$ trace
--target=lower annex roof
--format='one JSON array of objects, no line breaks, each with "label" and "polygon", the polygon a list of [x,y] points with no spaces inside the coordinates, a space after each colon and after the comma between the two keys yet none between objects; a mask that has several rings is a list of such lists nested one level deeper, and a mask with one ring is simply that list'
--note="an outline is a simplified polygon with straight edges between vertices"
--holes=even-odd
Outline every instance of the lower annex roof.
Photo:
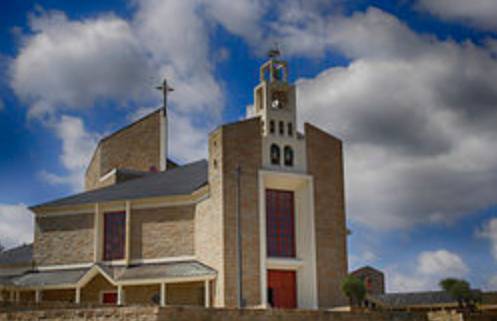
[{"label": "lower annex roof", "polygon": [[186,261],[184,262],[156,263],[152,264],[144,264],[126,267],[118,267],[104,266],[97,264],[91,267],[79,269],[44,271],[34,271],[15,277],[0,279],[0,285],[23,287],[27,288],[67,286],[74,286],[96,265],[102,269],[106,276],[111,278],[116,283],[128,281],[144,281],[152,279],[169,279],[195,277],[212,276],[216,274],[215,270],[197,261]]},{"label": "lower annex roof", "polygon": [[99,202],[136,199],[154,197],[180,195],[187,195],[191,194],[198,189],[208,183],[208,163],[205,159],[194,162],[168,170],[106,187],[77,194],[52,201],[36,205],[30,208],[34,210],[43,207],[53,207],[71,205],[86,204]]}]

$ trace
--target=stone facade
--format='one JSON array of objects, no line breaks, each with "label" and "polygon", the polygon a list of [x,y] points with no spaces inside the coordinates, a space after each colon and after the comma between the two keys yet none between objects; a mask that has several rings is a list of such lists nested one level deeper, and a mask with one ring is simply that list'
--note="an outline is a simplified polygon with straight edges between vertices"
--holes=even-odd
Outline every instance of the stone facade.
[{"label": "stone facade", "polygon": [[364,282],[365,287],[368,294],[377,295],[385,293],[385,280],[384,273],[378,270],[368,266],[361,268],[356,270],[350,273],[351,275],[356,277],[360,279]]},{"label": "stone facade", "polygon": [[[264,310],[247,310],[209,309],[190,307],[170,307],[166,308],[140,307],[102,307],[98,308],[74,309],[44,309],[19,312],[0,312],[0,321],[30,321],[34,320],[55,321],[85,321],[89,320],[112,321],[165,321],[169,320],[182,321],[202,321],[206,320],[227,321],[274,321],[278,320],[297,321],[319,320],[326,321],[427,321],[426,314],[401,312],[377,313],[355,313],[320,311]],[[494,320],[493,318],[480,315],[479,317],[471,317],[467,320]]]},{"label": "stone facade", "polygon": [[35,231],[34,248],[33,252],[34,260],[37,265],[56,265],[85,263],[93,261],[93,253],[94,249],[93,214],[74,214],[70,215],[60,215],[49,217],[37,216],[35,220]]},{"label": "stone facade", "polygon": [[147,209],[136,209],[132,210],[131,219],[131,259],[147,259],[182,256],[190,256],[194,255],[194,206],[182,206],[180,207],[167,207]]},{"label": "stone facade", "polygon": [[42,298],[43,302],[65,302],[70,303],[74,302],[75,298],[75,290],[71,289],[60,289],[58,290],[44,290],[42,293]]},{"label": "stone facade", "polygon": [[261,305],[260,272],[260,249],[258,171],[262,165],[261,136],[261,126],[259,118],[255,118],[222,127],[222,161],[219,168],[222,172],[223,200],[224,255],[225,306],[236,306],[237,295],[237,236],[236,232],[237,194],[237,183],[236,170],[239,165],[241,170],[240,187],[240,211],[242,234],[243,297],[247,306]]},{"label": "stone facade", "polygon": [[126,127],[101,140],[94,154],[86,173],[85,182],[86,189],[89,190],[105,186],[112,183],[109,181],[100,182],[100,178],[115,168],[123,168],[144,171],[148,171],[152,168],[159,170],[161,167],[161,157],[160,153],[161,149],[161,118],[164,112],[160,109],[155,112],[150,114]]},{"label": "stone facade", "polygon": [[101,304],[101,298],[102,292],[107,291],[116,291],[116,287],[111,284],[101,275],[98,275],[93,279],[81,289],[81,301],[86,303]]},{"label": "stone facade", "polygon": [[342,305],[346,305],[347,301],[341,290],[341,283],[348,273],[347,262],[345,206],[342,146],[341,141],[321,130],[311,125],[306,123],[305,128],[308,173],[314,177],[314,197],[317,263],[318,293],[319,306],[324,308]]},{"label": "stone facade", "polygon": [[159,298],[160,289],[160,285],[149,285],[145,286],[132,286],[124,287],[125,299],[126,304],[157,304],[157,301],[154,301],[155,298]]},{"label": "stone facade", "polygon": [[167,300],[167,304],[172,306],[176,305],[191,306],[204,306],[204,290],[202,282],[188,282],[190,283],[168,284],[167,287],[167,291],[168,295]]},{"label": "stone facade", "polygon": [[208,167],[209,187],[209,198],[197,204],[195,218],[195,256],[202,262],[213,268],[218,272],[218,276],[214,283],[213,291],[213,306],[224,306],[224,246],[223,217],[222,206],[223,202],[222,183],[222,172],[219,168],[223,160],[222,145],[222,130],[218,129],[209,136],[209,163]]}]

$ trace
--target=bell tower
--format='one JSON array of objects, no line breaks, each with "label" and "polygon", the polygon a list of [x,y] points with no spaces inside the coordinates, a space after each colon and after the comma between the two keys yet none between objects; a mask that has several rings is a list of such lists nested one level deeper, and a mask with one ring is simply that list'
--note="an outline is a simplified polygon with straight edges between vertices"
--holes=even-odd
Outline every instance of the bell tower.
[{"label": "bell tower", "polygon": [[273,49],[268,52],[269,59],[260,67],[260,81],[254,90],[254,115],[261,117],[262,123],[262,133],[264,145],[263,150],[263,163],[265,167],[273,170],[296,171],[301,171],[305,170],[305,155],[300,156],[296,154],[301,148],[301,143],[297,133],[296,102],[296,90],[295,85],[288,82],[288,63],[280,58],[280,53],[278,49]]}]

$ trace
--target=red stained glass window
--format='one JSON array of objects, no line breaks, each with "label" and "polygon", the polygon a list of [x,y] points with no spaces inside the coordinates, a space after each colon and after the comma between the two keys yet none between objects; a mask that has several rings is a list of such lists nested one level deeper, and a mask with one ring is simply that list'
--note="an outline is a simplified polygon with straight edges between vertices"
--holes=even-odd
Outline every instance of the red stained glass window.
[{"label": "red stained glass window", "polygon": [[295,233],[294,210],[294,196],[293,192],[276,190],[266,190],[266,203],[267,225],[266,231],[267,235],[267,253],[269,257],[295,257],[296,253],[295,246]]},{"label": "red stained glass window", "polygon": [[125,212],[115,212],[111,213],[105,213],[104,218],[104,260],[108,261],[115,260],[119,260],[124,258],[125,236]]}]

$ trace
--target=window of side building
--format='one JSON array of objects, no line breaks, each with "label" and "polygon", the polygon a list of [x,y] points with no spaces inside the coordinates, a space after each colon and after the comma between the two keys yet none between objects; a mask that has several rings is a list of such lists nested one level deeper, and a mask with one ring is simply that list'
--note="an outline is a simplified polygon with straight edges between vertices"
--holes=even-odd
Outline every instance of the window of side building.
[{"label": "window of side building", "polygon": [[104,213],[104,260],[106,261],[119,260],[124,259],[125,251],[125,212],[113,212],[109,213]]}]

